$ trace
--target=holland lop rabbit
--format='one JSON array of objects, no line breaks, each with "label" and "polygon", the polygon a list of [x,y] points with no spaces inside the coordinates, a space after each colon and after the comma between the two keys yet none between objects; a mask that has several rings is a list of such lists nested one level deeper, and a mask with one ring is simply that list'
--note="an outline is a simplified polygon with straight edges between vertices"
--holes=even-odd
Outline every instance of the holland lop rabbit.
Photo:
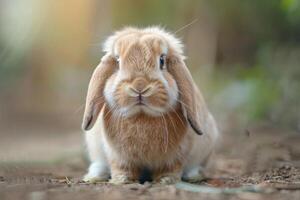
[{"label": "holland lop rabbit", "polygon": [[106,181],[111,177],[110,182],[118,184],[137,181],[145,169],[151,171],[153,181],[165,184],[171,184],[183,179],[189,181],[197,181],[202,178],[201,169],[205,164],[214,149],[218,136],[218,130],[214,119],[208,110],[203,98],[184,62],[183,47],[180,41],[173,35],[157,27],[144,28],[146,29],[126,28],[110,36],[103,45],[105,54],[93,73],[89,84],[82,127],[86,134],[87,147],[91,164],[83,180],[92,182],[99,181]]}]

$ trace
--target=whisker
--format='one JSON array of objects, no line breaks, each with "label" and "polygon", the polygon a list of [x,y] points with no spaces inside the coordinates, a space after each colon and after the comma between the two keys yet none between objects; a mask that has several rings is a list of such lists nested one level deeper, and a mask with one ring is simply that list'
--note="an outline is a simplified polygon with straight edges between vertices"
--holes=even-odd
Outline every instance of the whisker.
[{"label": "whisker", "polygon": [[170,119],[171,122],[174,129],[175,132],[176,130],[176,129],[172,119],[172,116],[170,116],[169,112],[166,113]]},{"label": "whisker", "polygon": [[[165,144],[165,134],[164,133],[162,134],[163,140],[163,144]],[[161,112],[160,114],[160,119],[164,120],[163,119],[162,117],[163,115]],[[164,124],[164,121],[163,122]]]},{"label": "whisker", "polygon": [[198,18],[195,19],[189,23],[180,28],[173,33],[175,34],[185,29],[198,21]]},{"label": "whisker", "polygon": [[96,97],[92,100],[94,101],[106,99],[105,98],[104,96],[99,96],[97,97]]},{"label": "whisker", "polygon": [[186,107],[187,110],[188,108],[190,112],[192,112],[193,114],[197,114],[197,111],[196,110],[189,109],[189,108],[189,106],[188,106],[181,101],[179,100],[176,101],[182,104]]},{"label": "whisker", "polygon": [[[190,107],[187,105],[183,102],[178,99],[176,101],[182,104],[187,107]],[[177,92],[181,95],[183,94],[179,91]]]},{"label": "whisker", "polygon": [[106,117],[111,113],[114,113],[115,111],[118,107],[116,105],[111,108],[107,107],[109,108],[109,110],[105,115],[103,118],[105,121]]},{"label": "whisker", "polygon": [[[176,101],[180,103],[184,106],[189,109],[189,106],[183,102],[178,99]],[[197,112],[194,110],[189,110],[192,112]],[[182,94],[179,90],[178,93],[182,95]]]},{"label": "whisker", "polygon": [[84,102],[83,104],[82,104],[75,110],[73,114],[78,114],[78,112],[84,108],[85,104]]},{"label": "whisker", "polygon": [[183,102],[179,100],[176,100],[176,101],[184,106],[184,107],[189,108],[189,106]]},{"label": "whisker", "polygon": [[117,123],[117,132],[120,136],[121,134],[121,128],[120,130],[121,122],[121,113],[119,112],[117,116],[117,121],[116,119]]},{"label": "whisker", "polygon": [[168,142],[169,144],[168,140],[169,134],[166,120],[165,119],[164,115],[162,115],[162,117],[164,121],[166,133],[166,144],[165,153],[167,152],[168,146]]},{"label": "whisker", "polygon": [[123,130],[123,122],[124,118],[122,114],[123,113],[120,113],[121,117],[121,130]]},{"label": "whisker", "polygon": [[184,123],[179,115],[175,109],[170,105],[169,106],[173,111],[176,115],[179,120],[181,121],[182,125],[185,125],[185,123]]},{"label": "whisker", "polygon": [[[120,134],[119,129],[120,131],[120,124],[121,114],[119,111],[118,113],[116,112],[118,107],[116,105],[115,108],[112,112],[112,116],[113,114],[115,116],[114,120],[115,118],[114,122],[118,123],[116,125],[117,129],[116,130],[116,134]],[[111,127],[113,127],[112,125]]]}]

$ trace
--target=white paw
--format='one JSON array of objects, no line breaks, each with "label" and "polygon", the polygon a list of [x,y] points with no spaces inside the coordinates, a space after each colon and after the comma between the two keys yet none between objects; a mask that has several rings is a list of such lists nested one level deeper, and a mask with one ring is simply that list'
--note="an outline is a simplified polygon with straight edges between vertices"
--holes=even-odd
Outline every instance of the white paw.
[{"label": "white paw", "polygon": [[128,184],[133,182],[134,181],[130,180],[128,176],[121,174],[117,175],[116,175],[111,178],[109,182],[113,184],[119,185],[120,184]]},{"label": "white paw", "polygon": [[85,175],[83,179],[84,182],[93,183],[99,182],[103,182],[108,181],[109,177],[108,175],[104,175],[100,176],[92,174],[89,174],[89,173]]},{"label": "white paw", "polygon": [[197,167],[193,168],[184,173],[182,177],[183,180],[189,182],[193,183],[198,182],[200,182],[205,179],[205,177],[202,172],[202,168],[200,167]]},{"label": "white paw", "polygon": [[99,182],[103,182],[108,180],[110,175],[109,172],[109,170],[99,162],[95,162],[91,164],[88,170],[88,173],[84,176],[83,181],[92,183]]}]

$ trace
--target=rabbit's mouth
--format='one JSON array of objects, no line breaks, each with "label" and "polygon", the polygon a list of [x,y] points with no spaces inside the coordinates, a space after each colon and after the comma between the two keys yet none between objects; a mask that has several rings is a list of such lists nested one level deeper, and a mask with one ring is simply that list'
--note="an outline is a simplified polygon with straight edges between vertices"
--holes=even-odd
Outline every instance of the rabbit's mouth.
[{"label": "rabbit's mouth", "polygon": [[135,104],[137,106],[146,106],[146,104],[141,101]]},{"label": "rabbit's mouth", "polygon": [[122,116],[130,117],[139,114],[143,113],[147,115],[155,117],[160,116],[161,116],[161,114],[166,112],[166,109],[164,108],[154,106],[150,105],[145,102],[141,101],[135,103],[130,106],[122,107],[120,110],[120,112],[124,115]]}]

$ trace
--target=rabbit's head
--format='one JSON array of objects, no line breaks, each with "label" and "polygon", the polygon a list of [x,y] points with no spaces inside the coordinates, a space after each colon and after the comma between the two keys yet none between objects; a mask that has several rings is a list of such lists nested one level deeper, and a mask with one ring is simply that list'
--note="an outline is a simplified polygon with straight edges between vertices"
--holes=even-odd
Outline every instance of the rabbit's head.
[{"label": "rabbit's head", "polygon": [[103,105],[107,104],[113,112],[126,117],[142,113],[155,117],[160,116],[173,109],[176,105],[181,105],[185,113],[187,120],[196,133],[201,134],[199,120],[196,114],[199,110],[196,87],[188,70],[184,63],[184,57],[182,53],[182,46],[179,40],[172,35],[158,28],[134,29],[136,28],[125,28],[108,38],[104,44],[104,50],[106,54],[102,59],[100,63],[93,73],[89,86],[83,124],[83,129],[87,130],[92,127]]}]

